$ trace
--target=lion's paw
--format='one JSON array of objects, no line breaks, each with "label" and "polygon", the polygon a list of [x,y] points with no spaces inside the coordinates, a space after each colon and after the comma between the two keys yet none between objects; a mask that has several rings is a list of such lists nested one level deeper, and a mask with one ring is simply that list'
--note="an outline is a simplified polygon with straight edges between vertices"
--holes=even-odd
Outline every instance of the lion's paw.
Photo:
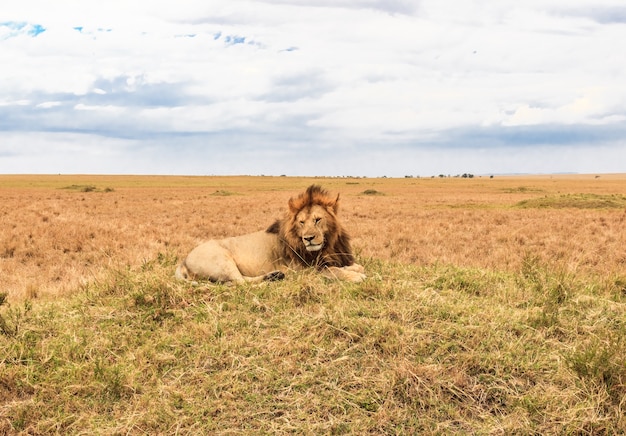
[{"label": "lion's paw", "polygon": [[360,272],[352,271],[346,271],[346,279],[350,281],[355,283],[359,283],[365,280],[367,277],[364,273]]},{"label": "lion's paw", "polygon": [[264,281],[279,281],[284,279],[285,278],[285,274],[281,271],[274,271],[265,275],[263,278]]},{"label": "lion's paw", "polygon": [[346,269],[354,272],[363,274],[365,271],[364,267],[361,265],[356,263],[352,263],[354,264],[344,267]]}]

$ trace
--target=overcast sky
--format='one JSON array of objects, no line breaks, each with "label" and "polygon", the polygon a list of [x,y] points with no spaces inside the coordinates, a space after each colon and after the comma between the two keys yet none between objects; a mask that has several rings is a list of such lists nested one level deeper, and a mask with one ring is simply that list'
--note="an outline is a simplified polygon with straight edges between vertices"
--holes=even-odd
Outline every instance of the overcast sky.
[{"label": "overcast sky", "polygon": [[221,0],[134,1],[124,0],[19,0],[0,5],[0,173],[208,174],[327,175],[381,176],[575,172],[584,173],[626,172],[626,3],[622,0],[271,0],[255,1]]}]

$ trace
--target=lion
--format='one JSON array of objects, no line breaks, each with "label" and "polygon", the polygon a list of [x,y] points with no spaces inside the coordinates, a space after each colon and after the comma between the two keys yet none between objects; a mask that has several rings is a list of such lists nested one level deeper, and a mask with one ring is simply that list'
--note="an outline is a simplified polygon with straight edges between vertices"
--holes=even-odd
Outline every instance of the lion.
[{"label": "lion", "polygon": [[176,269],[176,277],[185,280],[207,280],[219,283],[254,283],[284,279],[286,270],[300,270],[313,267],[326,277],[354,282],[360,282],[366,278],[363,267],[355,262],[350,242],[350,237],[337,218],[339,203],[339,195],[333,199],[326,190],[317,185],[312,185],[297,197],[289,199],[287,212],[283,219],[277,220],[265,230],[249,234],[204,242],[192,250]]}]

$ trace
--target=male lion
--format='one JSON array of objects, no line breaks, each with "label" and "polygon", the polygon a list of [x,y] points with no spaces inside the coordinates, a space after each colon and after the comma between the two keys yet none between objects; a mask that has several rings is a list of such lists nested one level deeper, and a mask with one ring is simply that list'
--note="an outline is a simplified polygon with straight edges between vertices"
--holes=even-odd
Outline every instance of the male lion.
[{"label": "male lion", "polygon": [[317,268],[324,276],[358,283],[366,278],[363,267],[355,263],[350,243],[350,237],[337,219],[339,196],[335,198],[330,197],[327,191],[316,185],[312,185],[303,193],[288,202],[289,210],[284,218],[273,223],[267,230],[240,236],[206,242],[194,248],[176,270],[176,277],[187,280],[206,279],[215,282],[259,282],[265,280],[279,280],[284,278],[284,271],[288,269]]}]

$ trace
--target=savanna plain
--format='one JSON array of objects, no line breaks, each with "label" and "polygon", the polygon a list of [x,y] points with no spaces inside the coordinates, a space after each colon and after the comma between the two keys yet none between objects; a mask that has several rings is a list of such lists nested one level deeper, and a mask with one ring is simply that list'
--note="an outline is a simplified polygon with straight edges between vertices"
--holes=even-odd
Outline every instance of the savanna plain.
[{"label": "savanna plain", "polygon": [[[626,175],[575,175],[507,177],[374,179],[370,178],[78,176],[0,176],[0,434],[145,435],[164,434],[538,434],[611,435],[626,432]],[[314,182],[341,196],[339,217],[350,233],[358,262],[365,266],[368,279],[358,284],[331,281],[311,271],[291,271],[284,281],[250,285],[236,285],[178,282],[173,275],[177,263],[200,241],[262,230],[285,212],[287,201]]]}]

